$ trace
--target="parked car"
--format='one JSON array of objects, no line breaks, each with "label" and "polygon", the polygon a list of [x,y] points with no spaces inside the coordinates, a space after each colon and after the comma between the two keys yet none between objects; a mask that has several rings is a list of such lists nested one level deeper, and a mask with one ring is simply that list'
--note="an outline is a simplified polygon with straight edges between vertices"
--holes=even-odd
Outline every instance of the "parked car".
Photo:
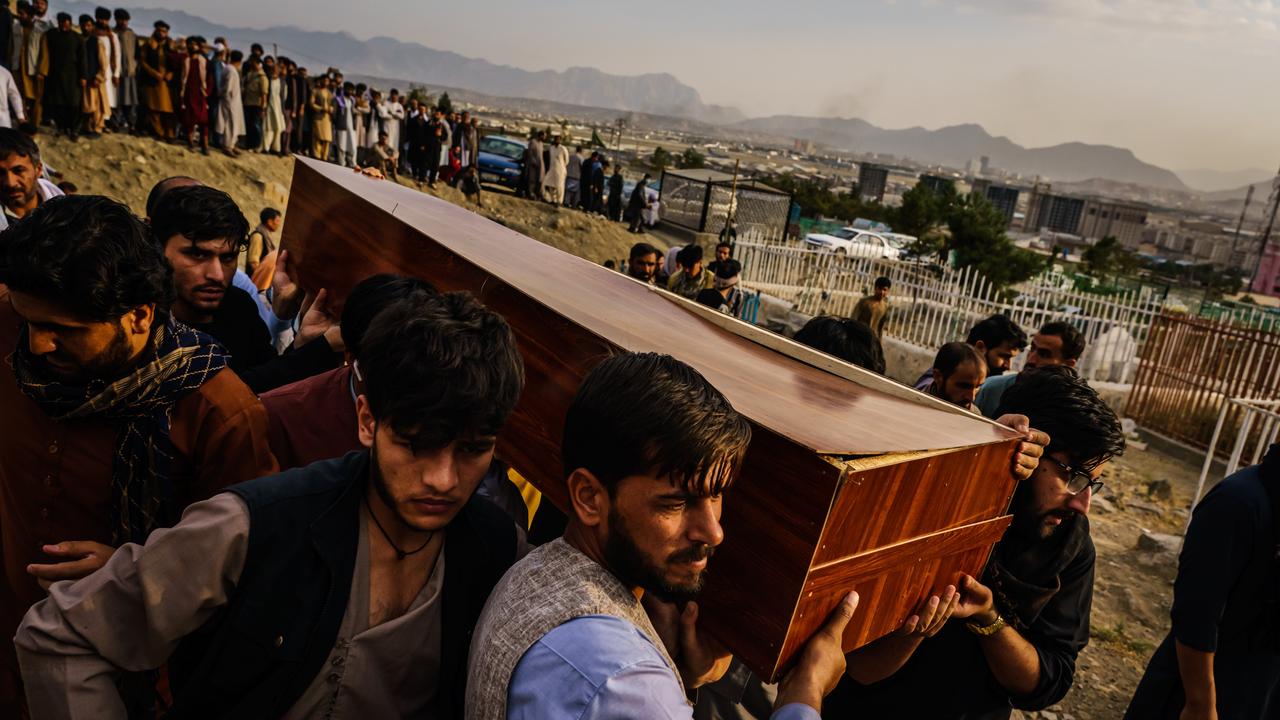
[{"label": "parked car", "polygon": [[481,138],[479,142],[478,169],[480,182],[498,184],[514,189],[518,186],[524,162],[524,154],[527,148],[527,142],[523,140],[501,135],[492,135]]},{"label": "parked car", "polygon": [[877,233],[859,230],[851,227],[845,227],[830,233],[811,233],[805,236],[805,244],[810,248],[830,251],[837,254],[858,257],[897,260],[902,252],[886,239]]}]

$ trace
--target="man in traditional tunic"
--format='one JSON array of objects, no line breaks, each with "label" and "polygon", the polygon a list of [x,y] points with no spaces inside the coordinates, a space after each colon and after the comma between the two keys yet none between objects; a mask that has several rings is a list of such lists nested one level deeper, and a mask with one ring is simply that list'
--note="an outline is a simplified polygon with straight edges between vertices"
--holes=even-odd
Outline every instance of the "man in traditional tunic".
[{"label": "man in traditional tunic", "polygon": [[284,83],[279,74],[279,64],[269,56],[264,59],[263,69],[267,79],[267,85],[262,120],[263,129],[261,143],[258,148],[259,152],[278,154],[282,154],[282,141],[286,128],[284,109]]},{"label": "man in traditional tunic", "polygon": [[35,11],[29,3],[19,2],[17,6],[17,22],[12,43],[12,67],[14,76],[25,103],[26,116],[38,127],[42,119],[43,108],[42,103],[44,81],[48,73],[48,53],[45,38],[48,22],[41,19],[38,23]]},{"label": "man in traditional tunic", "polygon": [[245,139],[246,147],[250,150],[257,150],[261,147],[263,124],[263,113],[266,103],[266,95],[269,89],[269,83],[260,59],[252,55],[245,61],[242,77],[242,90],[241,95],[245,116],[246,135]]},{"label": "man in traditional tunic", "polygon": [[[87,576],[122,544],[141,541],[154,529],[175,524],[187,504],[203,499],[227,485],[273,473],[276,466],[264,442],[267,425],[263,406],[227,366],[226,351],[211,339],[171,321],[164,310],[170,293],[169,268],[148,229],[128,208],[100,196],[71,196],[43,205],[6,232],[6,284],[0,286],[0,354],[9,359],[0,365],[0,468],[3,579],[0,583],[0,633],[11,636],[28,607],[44,598],[50,582]],[[6,717],[22,717],[17,658],[10,642],[0,647],[0,704]],[[68,717],[32,709],[30,717]]]},{"label": "man in traditional tunic", "polygon": [[355,139],[356,131],[355,100],[354,96],[355,86],[350,82],[345,82],[335,88],[334,132],[335,136],[335,152],[337,164],[353,168],[356,164],[356,148]]},{"label": "man in traditional tunic", "polygon": [[311,94],[310,106],[312,125],[312,150],[314,158],[328,162],[330,147],[333,139],[331,118],[334,106],[333,96],[327,87],[328,79],[326,75],[321,75],[316,78],[314,88]]},{"label": "man in traditional tunic", "polygon": [[155,21],[153,34],[141,45],[139,57],[139,81],[143,91],[143,97],[147,112],[150,129],[154,136],[163,140],[172,140],[175,134],[173,122],[174,108],[169,83],[174,74],[170,66],[168,42],[169,25],[163,20]]},{"label": "man in traditional tunic", "polygon": [[560,136],[556,135],[548,149],[549,163],[543,181],[543,195],[545,200],[556,205],[560,204],[563,200],[569,157],[569,149],[561,144]]},{"label": "man in traditional tunic", "polygon": [[85,128],[87,137],[97,137],[104,130],[106,118],[110,116],[110,106],[106,87],[111,81],[111,55],[109,45],[101,43],[100,29],[91,17],[86,15],[81,17],[84,47],[81,66],[80,81],[82,89],[82,100],[81,109],[85,116]]},{"label": "man in traditional tunic", "polygon": [[[569,408],[564,425],[562,453],[571,512],[565,535],[535,550],[509,570],[489,598],[473,637],[467,686],[467,717],[475,720],[575,718],[692,718],[686,691],[721,677],[730,655],[698,630],[696,598],[710,558],[725,536],[719,522],[722,501],[737,475],[751,435],[749,423],[696,370],[667,355],[626,353],[609,358],[588,374]],[[823,695],[834,686],[845,669],[839,641],[858,598],[851,592],[798,656],[796,667],[781,682],[774,718],[818,719]]]},{"label": "man in traditional tunic", "polygon": [[180,84],[181,110],[180,116],[189,149],[194,148],[194,138],[199,134],[202,154],[208,155],[208,114],[209,77],[207,61],[202,52],[203,39],[197,37],[187,38],[186,44],[188,52],[183,65]]},{"label": "man in traditional tunic", "polygon": [[81,37],[74,29],[72,16],[64,11],[57,14],[58,26],[46,34],[49,63],[49,73],[45,83],[43,100],[45,116],[53,121],[58,132],[74,138],[78,133],[81,92],[79,81],[80,69],[83,62],[84,44]]},{"label": "man in traditional tunic", "polygon": [[179,525],[118,549],[102,570],[79,583],[58,583],[26,618],[17,642],[33,717],[124,718],[115,679],[124,671],[167,665],[173,699],[170,714],[227,717],[461,718],[469,638],[484,599],[519,552],[515,523],[503,511],[473,493],[492,463],[496,436],[515,405],[523,385],[523,370],[511,328],[467,294],[415,291],[381,309],[364,334],[356,364],[356,424],[363,450],[236,486],[188,509]]},{"label": "man in traditional tunic", "polygon": [[118,8],[113,12],[116,23],[114,31],[119,45],[120,68],[116,113],[116,126],[125,130],[135,126],[135,109],[138,104],[137,72],[138,39],[135,32],[129,27],[130,15],[128,11],[122,8]]},{"label": "man in traditional tunic", "polygon": [[106,56],[105,81],[102,86],[108,109],[103,123],[111,123],[118,102],[117,98],[121,64],[120,49],[117,37],[110,27],[111,17],[111,11],[104,7],[97,7],[94,13],[94,35],[98,43],[102,45]]},{"label": "man in traditional tunic", "polygon": [[234,157],[239,155],[238,142],[244,134],[244,115],[241,100],[240,75],[239,71],[244,54],[237,49],[229,53],[229,62],[224,64],[219,95],[219,125],[222,135],[223,151]]}]

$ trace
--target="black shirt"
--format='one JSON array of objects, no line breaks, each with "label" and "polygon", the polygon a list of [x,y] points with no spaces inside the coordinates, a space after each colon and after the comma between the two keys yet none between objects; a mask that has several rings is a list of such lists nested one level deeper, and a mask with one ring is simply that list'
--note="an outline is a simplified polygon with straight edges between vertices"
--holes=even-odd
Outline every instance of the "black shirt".
[{"label": "black shirt", "polygon": [[1171,632],[1154,655],[1137,690],[1126,718],[1177,718],[1185,701],[1177,663],[1175,640],[1195,650],[1214,653],[1214,672],[1219,718],[1272,718],[1280,716],[1280,621],[1268,612],[1268,584],[1274,571],[1271,552],[1275,537],[1273,511],[1257,465],[1233,474],[1213,488],[1196,507],[1182,549],[1173,595]]},{"label": "black shirt", "polygon": [[994,680],[976,635],[970,632],[961,620],[951,620],[937,635],[922,642],[908,662],[896,674],[877,683],[862,686],[846,675],[824,704],[823,717],[829,720],[849,718],[917,718],[971,720],[1011,717],[1011,709],[1040,710],[1062,700],[1072,685],[1077,654],[1087,645],[1096,553],[1091,540],[1087,537],[1082,547],[1060,576],[1061,586],[1023,637],[1035,647],[1040,663],[1040,681],[1030,695],[1014,698]]},{"label": "black shirt", "polygon": [[229,366],[256,395],[278,387],[307,378],[338,366],[342,359],[340,354],[334,352],[322,336],[296,351],[280,356],[276,352],[270,333],[258,312],[257,301],[244,290],[230,286],[210,323],[187,323],[193,328],[211,336],[224,346],[230,355]]}]

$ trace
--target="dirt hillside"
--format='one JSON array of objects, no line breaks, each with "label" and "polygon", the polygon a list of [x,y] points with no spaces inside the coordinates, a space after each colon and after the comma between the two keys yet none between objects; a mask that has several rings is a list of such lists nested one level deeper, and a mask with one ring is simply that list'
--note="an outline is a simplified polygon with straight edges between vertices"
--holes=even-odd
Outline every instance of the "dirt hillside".
[{"label": "dirt hillside", "polygon": [[[105,195],[129,204],[140,216],[144,211],[147,193],[157,181],[173,175],[187,175],[229,192],[254,225],[263,206],[286,210],[293,159],[246,153],[235,159],[213,150],[207,157],[184,146],[163,144],[150,139],[108,133],[95,140],[81,139],[73,143],[64,138],[43,134],[37,137],[45,161],[66,179],[76,184],[80,193]],[[628,233],[626,226],[584,213],[520,199],[501,191],[485,192],[482,215],[540,241],[595,262],[624,258],[637,237]],[[463,206],[464,196],[440,182],[434,195]]]}]

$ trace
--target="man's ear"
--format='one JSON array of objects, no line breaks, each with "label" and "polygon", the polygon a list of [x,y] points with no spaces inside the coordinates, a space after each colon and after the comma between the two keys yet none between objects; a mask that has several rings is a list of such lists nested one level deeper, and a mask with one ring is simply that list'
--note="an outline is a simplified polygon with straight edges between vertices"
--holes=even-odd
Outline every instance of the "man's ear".
[{"label": "man's ear", "polygon": [[361,394],[356,397],[356,405],[358,436],[361,443],[364,447],[369,448],[373,447],[376,430],[376,421],[370,408],[366,395]]},{"label": "man's ear", "polygon": [[137,306],[126,313],[122,320],[125,331],[131,335],[142,335],[149,336],[155,320],[156,305],[152,303]]},{"label": "man's ear", "polygon": [[1075,368],[1078,361],[1075,359],[1069,359],[1065,360],[1063,364],[1068,367]]},{"label": "man's ear", "polygon": [[602,524],[609,514],[610,500],[608,491],[596,476],[584,468],[578,468],[568,476],[567,485],[573,513],[581,524],[587,527],[596,527]]},{"label": "man's ear", "polygon": [[975,342],[974,341],[973,346],[981,356],[982,355],[985,359],[987,351],[987,347],[984,341],[979,340]]}]

